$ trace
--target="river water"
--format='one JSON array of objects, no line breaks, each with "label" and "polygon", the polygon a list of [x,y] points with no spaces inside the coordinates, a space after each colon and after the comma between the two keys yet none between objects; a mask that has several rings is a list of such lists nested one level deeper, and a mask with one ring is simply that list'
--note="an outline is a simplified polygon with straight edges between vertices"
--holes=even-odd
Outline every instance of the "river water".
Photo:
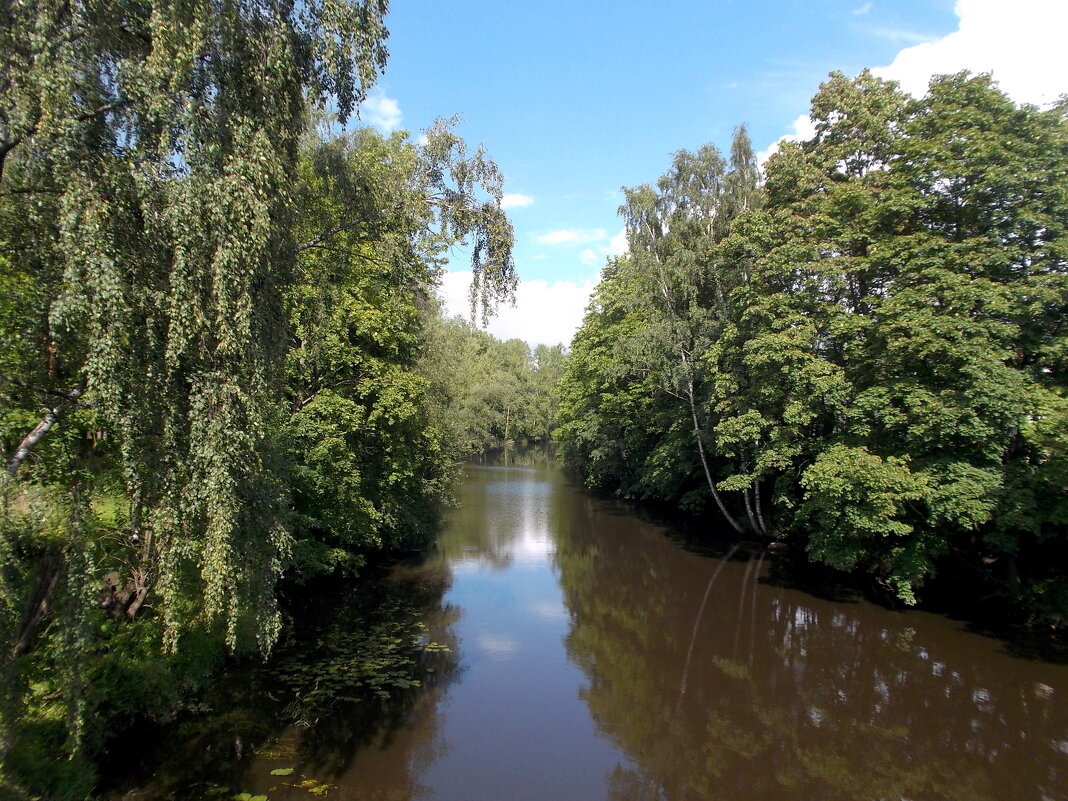
[{"label": "river water", "polygon": [[[241,787],[276,801],[322,797],[347,801],[586,801],[846,799],[956,799],[974,801],[1068,800],[1068,667],[1013,656],[1002,642],[969,632],[962,624],[922,611],[895,612],[859,600],[818,598],[775,581],[775,559],[757,549],[723,549],[716,555],[700,554],[623,503],[593,497],[570,483],[549,463],[536,466],[471,466],[438,544],[423,563],[398,568],[390,580],[396,586],[437,586],[424,612],[430,639],[451,649],[384,728],[362,721],[367,733],[333,749],[261,747],[259,756],[243,762]],[[309,728],[291,727],[275,734],[275,745],[315,736],[316,722]],[[271,775],[285,765],[292,775]]]}]

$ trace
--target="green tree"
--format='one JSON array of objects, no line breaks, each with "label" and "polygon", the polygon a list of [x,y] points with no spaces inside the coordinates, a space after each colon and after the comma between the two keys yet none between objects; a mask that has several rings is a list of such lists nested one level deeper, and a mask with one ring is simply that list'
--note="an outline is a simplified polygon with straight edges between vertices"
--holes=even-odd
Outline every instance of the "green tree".
[{"label": "green tree", "polygon": [[[606,273],[575,345],[562,386],[561,431],[570,456],[594,483],[639,486],[655,497],[677,498],[688,476],[699,470],[727,517],[736,491],[753,531],[802,543],[811,558],[844,570],[862,571],[906,603],[952,554],[1039,618],[1060,625],[1068,618],[1068,584],[1058,567],[1065,551],[1065,329],[1068,168],[1065,108],[1017,107],[984,76],[961,74],[936,78],[924,99],[910,99],[893,84],[864,72],[855,78],[833,73],[812,101],[813,140],[785,145],[769,160],[762,192],[753,177],[751,149],[741,136],[733,144],[731,170],[712,152],[680,153],[657,186],[628,190],[624,209],[632,253]],[[644,433],[614,413],[616,397],[642,398]],[[689,444],[664,398],[677,397],[690,420]]]},{"label": "green tree", "polygon": [[[727,283],[713,254],[737,212],[760,205],[759,174],[744,125],[736,131],[732,148],[731,170],[715,148],[707,144],[695,154],[680,150],[671,168],[658,182],[655,190],[647,186],[625,191],[626,200],[620,211],[626,223],[632,266],[641,285],[631,300],[649,324],[629,345],[628,357],[643,365],[659,383],[661,391],[680,402],[708,491],[724,519],[739,533],[743,528],[721,494],[722,462],[709,428],[708,393],[715,380],[708,370],[713,364],[702,357],[723,332]],[[765,532],[757,487],[739,485],[750,526],[759,533]],[[685,429],[678,420],[668,431],[678,434]],[[678,450],[672,443],[667,452]]]},{"label": "green tree", "polygon": [[547,442],[551,439],[556,425],[559,401],[557,387],[563,375],[566,352],[564,346],[539,344],[533,351],[534,369],[532,398],[528,412],[527,428],[530,438]]},{"label": "green tree", "polygon": [[631,298],[636,290],[636,281],[627,256],[609,260],[593,293],[581,326],[573,339],[559,387],[559,410],[557,435],[566,461],[581,472],[589,486],[613,490],[626,497],[641,496],[642,463],[654,447],[656,430],[653,424],[659,414],[655,396],[656,380],[630,360],[621,357],[622,344],[636,340],[648,324],[636,311]]},{"label": "green tree", "polygon": [[[125,653],[131,682],[148,659],[162,677],[170,674],[159,649],[190,651],[197,640],[268,652],[280,628],[274,588],[293,548],[291,499],[297,502],[303,533],[330,529],[337,542],[399,544],[407,535],[404,493],[441,495],[439,439],[418,365],[441,247],[468,237],[474,246],[475,298],[484,313],[514,286],[510,225],[500,208],[500,174],[480,150],[471,157],[446,123],[429,131],[426,146],[364,140],[354,154],[345,143],[300,154],[308,107],[332,106],[344,123],[386,62],[385,0],[318,0],[297,4],[260,3],[25,3],[6,8],[0,40],[0,443],[5,464],[0,542],[0,610],[6,679],[1,750],[8,753],[15,724],[41,711],[34,703],[69,712],[72,737],[61,723],[51,751],[77,750],[94,704],[91,674],[109,652]],[[361,454],[358,503],[344,520],[316,487],[338,435],[349,459]],[[341,391],[330,385],[331,369],[344,374]],[[117,630],[107,614],[139,624]]]},{"label": "green tree", "polygon": [[[307,242],[298,248],[299,278],[285,294],[293,344],[286,357],[290,414],[285,436],[292,443],[295,502],[299,518],[296,567],[305,575],[338,564],[356,567],[369,550],[417,546],[425,540],[438,508],[450,495],[451,462],[459,455],[445,435],[445,409],[430,402],[431,387],[423,371],[428,326],[438,311],[433,295],[444,250],[468,236],[479,240],[510,264],[512,228],[500,207],[501,189],[497,169],[481,151],[471,157],[447,124],[440,123],[427,132],[425,144],[413,144],[400,132],[387,139],[369,129],[305,142],[300,169],[298,234]],[[496,285],[486,276],[480,290],[484,309],[514,282],[514,274],[499,273]]]},{"label": "green tree", "polygon": [[[738,227],[727,244],[731,258],[751,274],[749,286],[735,293],[735,341],[723,350],[738,375],[751,376],[748,390],[734,396],[735,414],[720,425],[727,439],[755,435],[776,446],[766,452],[775,471],[799,470],[801,482],[780,484],[777,500],[787,519],[784,529],[807,543],[811,557],[843,569],[864,568],[909,603],[944,553],[953,552],[1012,585],[1021,583],[1017,558],[1025,552],[1037,584],[1013,592],[1059,592],[1044,569],[1063,522],[1063,497],[1049,491],[1044,466],[1057,460],[1052,451],[1031,449],[1026,434],[1056,419],[1064,367],[1046,358],[1063,338],[1061,314],[1065,297],[1061,190],[1036,189],[1045,182],[1064,183],[1064,119],[1059,113],[1017,108],[984,77],[950,76],[933,81],[927,98],[911,102],[892,85],[864,73],[854,81],[834,74],[813,101],[814,140],[784,149],[768,166],[769,209]],[[1036,497],[1043,497],[1042,514],[1031,516]]]}]

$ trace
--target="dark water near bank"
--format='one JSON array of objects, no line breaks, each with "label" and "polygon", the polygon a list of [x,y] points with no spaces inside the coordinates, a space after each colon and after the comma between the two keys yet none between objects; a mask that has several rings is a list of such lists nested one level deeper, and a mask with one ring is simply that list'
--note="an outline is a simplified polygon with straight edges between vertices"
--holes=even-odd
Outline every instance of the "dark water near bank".
[{"label": "dark water near bank", "polygon": [[279,800],[321,797],[351,801],[522,801],[696,799],[881,799],[1068,800],[1068,667],[1014,657],[1001,642],[967,632],[961,624],[922,611],[894,612],[860,601],[824,600],[774,582],[774,559],[757,551],[735,549],[717,557],[696,554],[619,503],[593,498],[563,480],[555,466],[532,467],[472,466],[461,490],[462,508],[451,513],[438,546],[424,564],[398,568],[390,580],[391,593],[416,588],[423,600],[428,639],[450,647],[422,665],[424,683],[389,708],[389,725],[339,709],[305,723],[261,734],[255,756],[243,755],[230,788]]}]

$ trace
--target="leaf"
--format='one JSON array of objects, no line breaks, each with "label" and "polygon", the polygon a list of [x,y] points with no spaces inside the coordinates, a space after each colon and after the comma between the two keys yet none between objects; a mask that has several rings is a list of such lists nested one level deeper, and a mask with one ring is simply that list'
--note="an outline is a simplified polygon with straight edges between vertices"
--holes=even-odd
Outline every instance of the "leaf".
[{"label": "leaf", "polygon": [[270,774],[276,776],[288,776],[294,774],[294,768],[291,767],[287,768],[277,768],[270,771]]}]

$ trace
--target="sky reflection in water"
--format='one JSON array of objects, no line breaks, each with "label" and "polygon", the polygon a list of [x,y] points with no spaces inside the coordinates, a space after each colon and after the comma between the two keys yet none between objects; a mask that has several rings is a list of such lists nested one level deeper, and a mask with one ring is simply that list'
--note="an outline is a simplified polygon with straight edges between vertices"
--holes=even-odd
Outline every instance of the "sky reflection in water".
[{"label": "sky reflection in water", "polygon": [[344,798],[467,801],[567,799],[629,801],[652,799],[946,799],[1068,799],[1068,668],[1010,657],[1000,643],[964,631],[951,621],[922,612],[893,612],[862,602],[826,600],[776,585],[774,559],[737,549],[728,561],[693,554],[618,503],[593,498],[566,483],[552,467],[472,467],[438,547],[420,570],[452,576],[441,610],[429,616],[437,640],[454,642],[460,667],[451,682],[426,690],[404,725],[351,756],[343,774],[332,778]]}]

